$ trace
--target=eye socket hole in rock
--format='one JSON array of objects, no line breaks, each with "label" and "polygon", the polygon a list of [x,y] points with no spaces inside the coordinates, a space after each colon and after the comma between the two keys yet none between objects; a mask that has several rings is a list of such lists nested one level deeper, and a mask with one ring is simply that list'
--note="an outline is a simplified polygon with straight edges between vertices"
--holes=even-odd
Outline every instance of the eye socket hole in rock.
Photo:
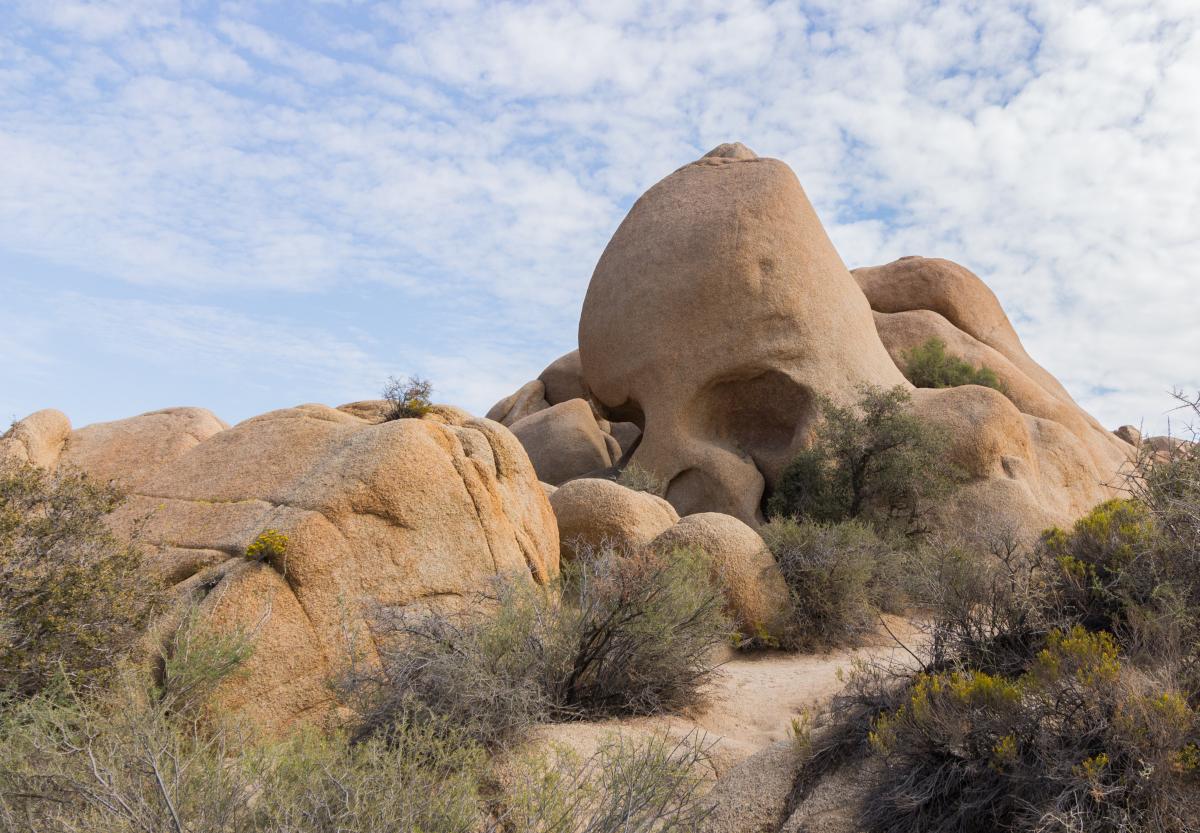
[{"label": "eye socket hole in rock", "polygon": [[696,415],[693,431],[700,435],[750,456],[769,482],[779,474],[790,458],[797,440],[809,433],[818,416],[814,396],[808,387],[797,382],[779,370],[754,368],[713,380],[698,393],[691,412]]}]

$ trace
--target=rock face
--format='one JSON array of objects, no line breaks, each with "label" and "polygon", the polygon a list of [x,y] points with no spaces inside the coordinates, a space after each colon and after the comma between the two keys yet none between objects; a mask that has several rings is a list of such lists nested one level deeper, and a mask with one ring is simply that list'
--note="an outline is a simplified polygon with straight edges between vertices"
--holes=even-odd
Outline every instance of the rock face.
[{"label": "rock face", "polygon": [[554,485],[612,466],[616,462],[609,444],[611,440],[619,458],[620,451],[614,439],[602,432],[587,401],[576,398],[557,404],[523,418],[512,424],[510,429],[524,447],[541,481]]},{"label": "rock face", "polygon": [[200,443],[227,428],[226,424],[208,410],[184,407],[160,410],[121,420],[94,424],[72,431],[68,418],[58,411],[48,410],[39,411],[20,421],[0,443],[0,454],[52,470],[61,466],[75,468],[100,481],[113,481],[125,488],[131,488],[169,464]]},{"label": "rock face", "polygon": [[562,356],[553,362],[540,374],[539,379],[544,385],[545,399],[552,406],[574,399],[588,399],[588,393],[582,382],[582,369],[578,349]]},{"label": "rock face", "polygon": [[45,409],[36,412],[15,423],[0,439],[0,461],[9,461],[22,464],[29,464],[51,470],[56,466],[70,435],[71,425],[67,416],[58,410]]},{"label": "rock face", "polygon": [[512,394],[494,405],[487,413],[487,418],[509,426],[525,417],[550,407],[545,398],[545,385],[539,380],[533,380],[520,388]]},{"label": "rock face", "polygon": [[790,605],[788,589],[771,553],[758,533],[736,518],[716,513],[700,513],[682,518],[677,524],[656,537],[650,545],[656,549],[667,551],[676,547],[700,548],[710,556],[725,587],[728,610],[743,634],[783,638],[787,625],[786,615]]},{"label": "rock face", "polygon": [[682,514],[714,510],[754,522],[768,480],[774,480],[807,440],[816,416],[815,393],[843,399],[864,379],[895,385],[905,381],[874,332],[871,309],[834,249],[794,174],[782,161],[759,158],[741,146],[723,146],[659,182],[637,201],[607,246],[595,270],[583,306],[578,337],[585,384],[614,420],[633,421],[645,432],[632,461],[670,481],[667,497]]},{"label": "rock face", "polygon": [[[405,606],[454,605],[503,574],[532,583],[548,583],[558,572],[558,534],[549,503],[519,442],[503,427],[453,409],[439,408],[425,418],[376,423],[324,406],[306,405],[257,416],[210,438],[142,482],[113,520],[120,531],[146,517],[141,540],[158,546],[152,562],[165,579],[194,596],[209,619],[223,628],[243,627],[253,633],[256,647],[240,678],[223,692],[222,703],[274,731],[300,720],[317,721],[331,702],[325,680],[345,662],[350,642],[369,662],[374,650],[365,620],[373,604]],[[288,536],[286,554],[255,562],[245,557],[248,546],[267,528]]]},{"label": "rock face", "polygon": [[579,550],[608,543],[620,547],[638,547],[649,543],[657,536],[679,522],[679,516],[667,501],[654,495],[628,489],[612,481],[586,478],[571,481],[556,490],[549,499],[557,519],[563,559],[573,559]]},{"label": "rock face", "polygon": [[904,351],[936,335],[971,362],[992,366],[1009,387],[1010,397],[977,386],[913,392],[916,410],[951,429],[951,455],[972,473],[973,481],[955,500],[966,510],[992,506],[1005,523],[1032,531],[1051,523],[1068,523],[1111,493],[1107,485],[1133,450],[1081,410],[1051,375],[1028,357],[992,292],[972,273],[947,261],[912,258],[850,274],[834,249],[792,171],[780,161],[759,158],[742,145],[724,145],[656,184],[636,202],[601,256],[586,295],[579,330],[583,383],[609,419],[634,421],[644,432],[631,461],[669,481],[667,498],[682,515],[713,510],[758,523],[763,497],[797,451],[809,442],[817,419],[816,394],[847,404],[862,384],[913,389],[899,369]]}]

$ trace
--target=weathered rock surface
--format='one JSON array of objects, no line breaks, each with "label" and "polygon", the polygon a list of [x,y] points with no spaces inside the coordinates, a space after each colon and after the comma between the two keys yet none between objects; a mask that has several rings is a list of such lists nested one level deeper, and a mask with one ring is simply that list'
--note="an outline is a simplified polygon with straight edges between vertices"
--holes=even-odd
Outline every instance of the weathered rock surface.
[{"label": "weathered rock surface", "polygon": [[42,409],[16,422],[0,439],[0,461],[9,461],[51,469],[56,466],[71,432],[71,425],[67,416],[61,412],[53,409]]},{"label": "weathered rock surface", "polygon": [[1110,485],[1133,450],[1078,407],[1055,378],[1029,358],[994,295],[973,273],[948,261],[909,257],[885,266],[847,271],[793,174],[781,161],[758,158],[742,145],[724,145],[656,184],[636,202],[601,256],[585,298],[579,332],[583,383],[609,419],[634,421],[644,432],[631,462],[669,481],[667,498],[682,515],[712,510],[757,523],[764,493],[799,449],[808,443],[817,418],[816,395],[847,404],[862,384],[913,389],[900,372],[904,352],[936,335],[970,362],[993,367],[1009,389],[1009,397],[976,386],[914,392],[917,411],[951,428],[951,455],[971,472],[973,480],[954,502],[968,508],[995,504],[1000,522],[1032,532],[1049,523],[1067,523],[1112,493]]},{"label": "weathered rock surface", "polygon": [[557,518],[562,557],[570,560],[582,549],[598,547],[606,543],[618,547],[637,547],[647,544],[679,521],[679,516],[668,502],[654,495],[628,489],[610,480],[587,478],[571,481],[558,488],[549,499]]},{"label": "weathered rock surface", "polygon": [[105,482],[113,481],[125,488],[132,487],[169,464],[206,439],[229,427],[207,409],[182,407],[150,412],[126,419],[89,425],[72,431],[67,417],[58,411],[48,410],[39,411],[18,422],[0,443],[0,454],[52,470],[62,466],[78,469],[94,479]]},{"label": "weathered rock surface", "polygon": [[784,638],[790,604],[788,589],[771,553],[758,533],[736,518],[716,513],[701,513],[687,516],[655,538],[650,546],[665,552],[678,547],[702,549],[711,557],[725,587],[728,610],[745,635],[766,635],[779,639]]},{"label": "weathered rock surface", "polygon": [[632,461],[671,482],[666,496],[682,514],[713,510],[754,522],[767,480],[774,480],[807,439],[815,417],[814,394],[824,394],[842,400],[864,379],[897,385],[905,381],[874,332],[870,307],[834,249],[794,174],[782,161],[759,158],[743,146],[724,146],[662,180],[637,201],[607,246],[595,270],[583,306],[579,334],[584,383],[613,419],[638,423],[645,433]]},{"label": "weathered rock surface", "polygon": [[588,394],[582,380],[582,368],[578,350],[574,350],[560,357],[549,365],[539,376],[539,380],[543,383],[546,401],[552,406],[574,399],[588,399]]},{"label": "weathered rock surface", "polygon": [[513,423],[509,428],[524,447],[541,481],[555,485],[612,466],[616,461],[613,456],[614,449],[619,459],[620,448],[612,437],[602,432],[587,401],[577,398],[565,401],[525,417]]},{"label": "weathered rock surface", "polygon": [[487,413],[486,417],[509,427],[521,419],[550,407],[545,398],[545,386],[539,379],[527,383],[512,394],[494,405]]},{"label": "weathered rock surface", "polygon": [[1142,435],[1140,429],[1131,425],[1123,425],[1116,429],[1113,434],[1125,442],[1136,447],[1140,445],[1142,441]]},{"label": "weathered rock surface", "polygon": [[[269,730],[285,728],[299,720],[318,720],[331,703],[326,680],[346,659],[350,639],[369,661],[374,652],[366,620],[371,605],[454,605],[503,574],[526,582],[547,583],[558,573],[558,534],[551,507],[519,442],[502,426],[442,407],[425,417],[373,424],[343,411],[314,404],[260,415],[211,437],[142,483],[113,520],[121,531],[146,518],[141,539],[159,547],[152,561],[162,575],[199,599],[202,611],[219,627],[244,627],[254,634],[255,650],[238,679],[223,692],[223,703]],[[267,528],[287,535],[287,553],[261,562],[246,559],[247,547]]]}]

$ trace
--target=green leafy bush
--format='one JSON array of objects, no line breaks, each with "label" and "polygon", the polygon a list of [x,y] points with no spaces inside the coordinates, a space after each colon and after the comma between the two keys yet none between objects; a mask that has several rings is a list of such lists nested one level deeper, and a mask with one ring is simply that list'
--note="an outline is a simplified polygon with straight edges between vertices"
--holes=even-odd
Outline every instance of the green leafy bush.
[{"label": "green leafy bush", "polygon": [[350,689],[364,699],[362,736],[377,734],[401,716],[426,713],[445,718],[487,745],[495,745],[535,722],[675,711],[698,702],[704,685],[715,672],[711,652],[727,639],[733,627],[724,614],[722,589],[714,583],[706,557],[683,549],[668,553],[604,549],[581,554],[565,569],[561,596],[521,585],[501,584],[493,597],[462,612],[417,614],[381,611],[376,622],[376,642],[383,646],[383,678],[350,681]]},{"label": "green leafy bush", "polygon": [[432,409],[431,397],[433,392],[432,382],[414,376],[404,380],[393,377],[389,378],[383,392],[383,397],[388,403],[386,418],[391,420],[422,417]]},{"label": "green leafy bush", "polygon": [[945,461],[945,434],[909,411],[910,395],[901,387],[888,389],[867,385],[859,389],[860,397],[853,407],[841,407],[826,399],[819,400],[822,419],[811,447],[801,452],[784,471],[767,509],[771,516],[803,517],[822,522],[835,522],[862,517],[881,527],[895,527],[912,534],[924,531],[924,518],[936,501],[950,491],[962,475]]},{"label": "green leafy bush", "polygon": [[985,366],[977,368],[959,357],[946,352],[947,346],[943,340],[935,337],[904,353],[904,374],[914,386],[922,388],[942,388],[973,384],[989,387],[1006,394],[1006,388],[993,370]]},{"label": "green leafy bush", "polygon": [[873,629],[879,611],[897,612],[904,600],[900,577],[902,556],[870,527],[856,520],[830,524],[783,518],[773,520],[759,529],[788,586],[791,603],[789,634],[785,647],[806,649],[827,648],[852,642],[855,638]]},{"label": "green leafy bush", "polygon": [[159,605],[160,591],[142,567],[143,555],[137,547],[118,541],[105,526],[105,519],[119,504],[122,496],[114,487],[98,485],[84,476],[70,472],[51,474],[33,467],[8,465],[0,468],[0,689],[26,696],[42,691],[56,678],[64,674],[78,688],[103,683],[137,647],[138,640]]}]

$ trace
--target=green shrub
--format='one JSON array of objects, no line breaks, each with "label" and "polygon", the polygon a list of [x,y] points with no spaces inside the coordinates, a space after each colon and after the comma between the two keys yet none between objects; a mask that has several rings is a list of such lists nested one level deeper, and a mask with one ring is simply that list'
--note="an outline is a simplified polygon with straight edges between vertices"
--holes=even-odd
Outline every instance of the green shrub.
[{"label": "green shrub", "polygon": [[871,739],[884,764],[866,799],[864,824],[877,833],[923,833],[927,831],[1068,831],[1086,833],[1193,830],[1200,821],[1200,717],[1177,692],[1124,670],[1115,640],[1107,633],[1092,633],[1078,625],[1073,630],[1054,632],[1028,672],[1014,680],[973,671],[955,671],[918,677],[905,704],[878,719]]},{"label": "green shrub", "polygon": [[376,622],[376,642],[382,646],[383,678],[349,683],[363,700],[363,737],[383,731],[399,716],[427,713],[447,719],[487,745],[497,745],[534,722],[676,711],[697,702],[704,686],[714,674],[713,649],[727,639],[733,627],[723,613],[723,593],[713,582],[707,558],[684,549],[661,555],[648,550],[629,552],[606,549],[580,555],[565,568],[561,595],[519,585],[502,584],[493,597],[460,613],[434,612],[422,615],[381,611]]},{"label": "green shrub", "polygon": [[904,374],[914,386],[922,388],[942,388],[973,384],[989,387],[1006,394],[1006,388],[994,371],[985,366],[977,368],[959,357],[947,353],[945,341],[935,337],[904,353]]},{"label": "green shrub", "polygon": [[0,467],[0,689],[28,696],[45,689],[54,678],[64,674],[77,688],[100,684],[117,670],[125,658],[133,651],[162,598],[155,583],[142,568],[142,554],[137,547],[118,541],[105,526],[105,519],[119,504],[122,496],[114,487],[98,485],[81,475],[64,471],[53,475],[31,466]]},{"label": "green shrub", "polygon": [[630,490],[646,492],[661,497],[665,496],[668,484],[666,480],[657,476],[635,464],[630,464],[620,472],[616,482]]},{"label": "green shrub", "polygon": [[894,548],[879,537],[871,527],[856,521],[828,524],[784,518],[773,520],[759,529],[788,586],[791,602],[791,619],[786,647],[807,649],[824,648],[845,644],[873,629],[879,610],[898,612],[904,601],[899,579],[901,556]]},{"label": "green shrub", "polygon": [[432,409],[431,398],[433,387],[431,382],[414,376],[404,380],[393,377],[389,378],[383,392],[383,397],[388,403],[386,419],[391,420],[422,417]]},{"label": "green shrub", "polygon": [[944,460],[946,440],[942,431],[918,418],[908,409],[912,397],[900,386],[889,390],[869,385],[860,388],[860,398],[853,407],[840,407],[825,399],[819,400],[822,418],[811,447],[801,452],[785,470],[767,508],[771,516],[804,517],[827,523],[862,517],[881,527],[895,527],[911,534],[925,531],[924,518],[933,505],[953,488],[962,475]]}]

